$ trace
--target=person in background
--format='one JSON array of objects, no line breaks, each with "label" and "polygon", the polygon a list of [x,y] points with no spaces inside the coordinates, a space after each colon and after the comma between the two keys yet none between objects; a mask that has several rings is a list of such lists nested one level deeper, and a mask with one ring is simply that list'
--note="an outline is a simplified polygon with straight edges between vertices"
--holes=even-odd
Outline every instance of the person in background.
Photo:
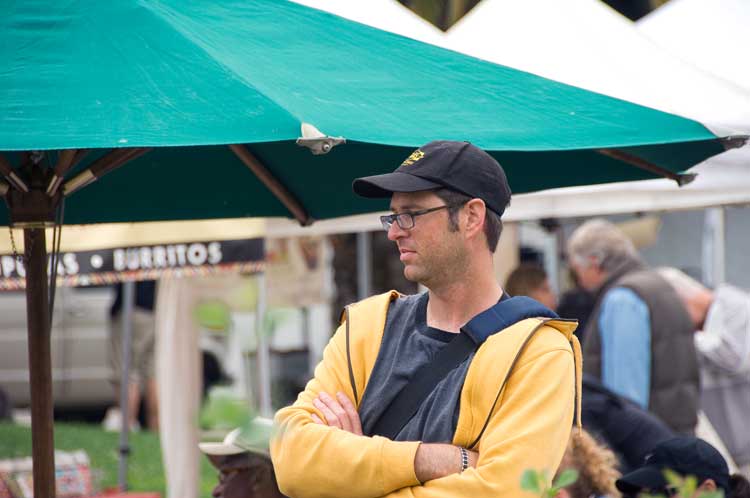
[{"label": "person in background", "polygon": [[557,299],[551,287],[545,270],[539,265],[531,263],[523,263],[511,272],[507,279],[505,289],[510,296],[526,296],[534,299],[553,310],[557,308]]},{"label": "person in background", "polygon": [[750,431],[747,426],[747,416],[750,412],[750,294],[736,287],[726,284],[719,285],[715,290],[711,290],[679,270],[672,268],[659,268],[659,272],[671,283],[685,304],[697,332],[694,337],[701,368],[701,407],[736,463],[746,473],[750,473]]},{"label": "person in background", "polygon": [[[267,436],[255,437],[247,437],[241,429],[235,429],[227,434],[222,442],[204,442],[199,444],[199,448],[207,457],[210,462],[219,472],[218,481],[212,492],[213,498],[285,498],[279,491],[271,461],[268,452]],[[256,419],[251,424],[255,426],[262,425],[270,430],[272,421],[265,419]],[[259,436],[256,432],[250,436]]]},{"label": "person in background", "polygon": [[0,388],[0,421],[8,420],[12,420],[13,411],[13,407],[10,398],[2,388]]},{"label": "person in background", "polygon": [[614,483],[621,476],[617,469],[618,460],[614,453],[604,445],[598,443],[587,431],[574,428],[561,464],[557,473],[556,478],[567,469],[575,469],[578,473],[578,479],[572,484],[559,491],[555,498],[585,498],[605,496],[609,498],[616,498],[620,496]]},{"label": "person in background", "polygon": [[698,487],[692,497],[698,498],[702,492],[723,491],[725,498],[750,498],[750,482],[744,477],[738,474],[730,475],[726,461],[716,449],[708,443],[696,437],[679,437],[658,444],[641,467],[621,477],[616,483],[618,489],[628,498],[645,492],[656,493],[672,496],[676,494],[676,490],[670,486],[664,475],[664,471],[668,469],[684,477],[695,476],[698,480]]},{"label": "person in background", "polygon": [[[147,428],[154,431],[158,429],[158,399],[154,368],[155,342],[155,324],[154,311],[156,288],[156,281],[140,281],[135,284],[135,300],[132,321],[133,328],[130,353],[131,363],[129,367],[128,408],[129,428],[138,429],[138,416],[142,392],[145,396]],[[123,332],[122,321],[123,285],[119,283],[116,287],[116,296],[110,310],[109,356],[113,375],[112,381],[115,391],[115,400],[120,400],[120,386],[122,379]],[[110,430],[120,430],[120,422],[115,412],[110,408],[104,422],[105,427]]]},{"label": "person in background", "polygon": [[575,333],[581,343],[585,343],[585,333],[588,323],[589,317],[592,313],[595,302],[593,294],[582,288],[578,282],[575,273],[569,268],[570,280],[573,284],[573,287],[562,293],[559,300],[557,311],[559,315],[568,318],[577,319],[579,323]]},{"label": "person in background", "polygon": [[626,472],[639,466],[657,443],[673,438],[677,435],[653,414],[643,409],[635,403],[609,390],[597,379],[584,373],[582,383],[582,416],[583,426],[598,439],[603,440],[616,454],[620,462],[619,468]]},{"label": "person in background", "polygon": [[585,372],[601,380],[606,387],[638,403],[641,407],[654,413],[677,433],[692,434],[696,426],[699,400],[699,368],[693,340],[693,324],[681,300],[670,284],[655,271],[647,268],[640,258],[632,242],[614,224],[602,219],[595,219],[586,222],[576,229],[568,241],[567,250],[570,265],[582,287],[596,294],[596,304],[588,323],[583,351]]}]

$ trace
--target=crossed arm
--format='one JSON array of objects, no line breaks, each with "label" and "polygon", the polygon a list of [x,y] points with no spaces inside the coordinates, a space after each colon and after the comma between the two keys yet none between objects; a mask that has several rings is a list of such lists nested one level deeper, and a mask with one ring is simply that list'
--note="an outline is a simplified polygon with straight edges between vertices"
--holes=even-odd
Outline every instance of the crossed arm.
[{"label": "crossed arm", "polygon": [[[414,469],[417,479],[422,483],[450,475],[461,471],[461,456],[459,447],[448,444],[433,444],[421,443],[417,449],[414,460]],[[325,392],[321,392],[313,401],[313,405],[323,414],[325,420],[312,413],[312,418],[315,423],[337,428],[359,436],[363,435],[359,415],[351,400],[342,392],[338,392],[334,397]],[[478,452],[466,450],[469,458],[469,467],[475,467],[479,456]]]}]

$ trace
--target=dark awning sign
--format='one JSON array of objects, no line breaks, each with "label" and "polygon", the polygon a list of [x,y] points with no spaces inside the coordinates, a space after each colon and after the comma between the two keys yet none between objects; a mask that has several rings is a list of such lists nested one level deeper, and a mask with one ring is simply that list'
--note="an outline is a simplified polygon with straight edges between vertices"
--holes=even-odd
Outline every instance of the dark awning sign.
[{"label": "dark awning sign", "polygon": [[[58,285],[71,286],[107,285],[125,281],[152,280],[165,276],[199,276],[233,272],[250,273],[262,271],[264,266],[264,240],[259,238],[241,240],[221,241],[205,241],[171,244],[152,245],[61,253],[58,267]],[[25,270],[22,260],[11,255],[0,255],[0,291],[25,289]]]}]

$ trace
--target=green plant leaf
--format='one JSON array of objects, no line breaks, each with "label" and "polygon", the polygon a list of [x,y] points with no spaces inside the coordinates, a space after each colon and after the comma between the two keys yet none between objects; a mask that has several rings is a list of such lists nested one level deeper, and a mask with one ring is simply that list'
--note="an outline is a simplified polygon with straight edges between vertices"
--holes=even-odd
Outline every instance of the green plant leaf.
[{"label": "green plant leaf", "polygon": [[202,428],[213,428],[230,430],[247,424],[251,418],[252,414],[247,404],[244,400],[238,399],[227,392],[216,391],[211,394],[201,410],[199,423]]},{"label": "green plant leaf", "polygon": [[724,498],[724,494],[723,490],[719,489],[718,490],[712,491],[707,491],[701,492],[698,496],[698,498]]},{"label": "green plant leaf", "polygon": [[698,479],[694,476],[691,475],[686,477],[683,482],[683,485],[680,490],[680,496],[687,498],[692,497],[696,490],[698,485]]},{"label": "green plant leaf", "polygon": [[564,488],[576,482],[579,476],[578,470],[570,468],[563,471],[556,480],[553,485],[554,488],[557,488],[557,490]]},{"label": "green plant leaf", "polygon": [[664,469],[663,474],[668,484],[677,488],[682,488],[684,481],[682,476],[676,472],[670,469]]},{"label": "green plant leaf", "polygon": [[542,492],[540,485],[540,480],[539,475],[537,471],[532,469],[528,469],[523,472],[520,484],[522,489],[529,492],[533,493],[538,494]]}]

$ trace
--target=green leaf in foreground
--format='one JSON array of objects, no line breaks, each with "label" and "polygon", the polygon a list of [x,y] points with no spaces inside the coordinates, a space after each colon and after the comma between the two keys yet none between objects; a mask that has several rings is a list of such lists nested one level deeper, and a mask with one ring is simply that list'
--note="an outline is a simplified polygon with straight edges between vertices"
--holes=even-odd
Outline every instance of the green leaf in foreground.
[{"label": "green leaf in foreground", "polygon": [[526,491],[537,494],[540,494],[542,491],[540,484],[539,476],[537,471],[532,469],[526,469],[522,475],[521,480],[521,488]]},{"label": "green leaf in foreground", "polygon": [[570,468],[563,471],[559,476],[555,482],[554,487],[558,489],[564,488],[576,482],[578,478],[579,474],[577,470],[572,468]]}]

